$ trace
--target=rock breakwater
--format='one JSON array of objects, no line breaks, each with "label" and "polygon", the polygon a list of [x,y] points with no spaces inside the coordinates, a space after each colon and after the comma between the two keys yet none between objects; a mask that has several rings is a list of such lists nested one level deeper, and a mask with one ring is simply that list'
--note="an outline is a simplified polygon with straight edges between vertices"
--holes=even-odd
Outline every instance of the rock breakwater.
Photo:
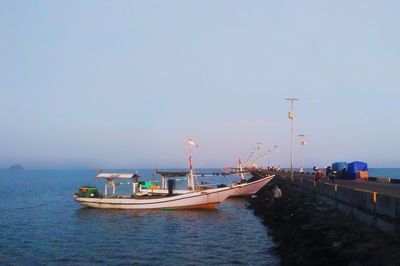
[{"label": "rock breakwater", "polygon": [[[278,176],[265,187],[257,193],[257,197],[250,200],[250,206],[256,214],[263,218],[264,223],[269,227],[269,232],[277,244],[274,251],[280,256],[282,265],[385,265],[400,265],[400,243],[394,240],[373,228],[367,226],[349,217],[345,216],[337,210],[318,201],[317,196],[313,193],[302,193],[293,189],[291,182]],[[276,203],[272,205],[272,189],[276,184],[281,188],[283,195]]]}]

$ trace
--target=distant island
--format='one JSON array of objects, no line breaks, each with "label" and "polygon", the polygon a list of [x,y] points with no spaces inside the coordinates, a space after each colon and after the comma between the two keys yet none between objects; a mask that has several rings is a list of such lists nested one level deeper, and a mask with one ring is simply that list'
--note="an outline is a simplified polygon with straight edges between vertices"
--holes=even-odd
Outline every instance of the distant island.
[{"label": "distant island", "polygon": [[7,169],[14,170],[24,170],[24,167],[22,165],[16,164],[11,166]]}]

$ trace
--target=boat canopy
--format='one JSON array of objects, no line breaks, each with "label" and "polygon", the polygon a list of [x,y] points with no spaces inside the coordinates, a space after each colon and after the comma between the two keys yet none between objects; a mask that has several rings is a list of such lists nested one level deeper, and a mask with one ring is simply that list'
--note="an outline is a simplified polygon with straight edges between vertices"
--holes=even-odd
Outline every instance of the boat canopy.
[{"label": "boat canopy", "polygon": [[157,171],[156,173],[164,177],[176,177],[187,176],[189,173],[189,171]]},{"label": "boat canopy", "polygon": [[101,173],[97,175],[96,178],[114,179],[130,179],[134,178],[137,174],[133,173]]},{"label": "boat canopy", "polygon": [[[181,177],[189,175],[190,172],[185,170],[179,171],[158,171],[158,169],[156,173],[162,176],[167,178],[172,177]],[[230,173],[221,171],[207,172],[199,171],[194,174],[194,176],[217,176],[221,175],[224,176],[234,174],[238,174],[236,173]]]}]

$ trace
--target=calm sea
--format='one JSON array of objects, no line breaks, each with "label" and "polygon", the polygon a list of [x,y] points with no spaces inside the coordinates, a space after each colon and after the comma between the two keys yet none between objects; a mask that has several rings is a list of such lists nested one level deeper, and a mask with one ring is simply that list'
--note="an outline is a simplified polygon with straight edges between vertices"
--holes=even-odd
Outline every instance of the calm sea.
[{"label": "calm sea", "polygon": [[400,179],[400,168],[370,168],[369,170],[368,168],[369,175],[373,177],[384,177],[389,178]]},{"label": "calm sea", "polygon": [[[97,172],[89,170],[0,170],[0,265],[125,265],[129,264],[142,265],[278,265],[280,260],[271,253],[270,248],[274,245],[268,235],[268,228],[264,226],[259,218],[253,215],[252,211],[246,208],[247,201],[239,199],[228,199],[215,210],[207,211],[143,211],[121,210],[102,210],[85,208],[73,201],[72,195],[80,185],[96,185],[102,189],[104,182],[93,179]],[[230,183],[235,177],[202,177],[203,181]],[[152,170],[138,170],[143,179],[151,179]],[[116,188],[122,192],[129,191],[129,187],[122,184]],[[180,180],[177,186],[184,186],[186,180]]]}]

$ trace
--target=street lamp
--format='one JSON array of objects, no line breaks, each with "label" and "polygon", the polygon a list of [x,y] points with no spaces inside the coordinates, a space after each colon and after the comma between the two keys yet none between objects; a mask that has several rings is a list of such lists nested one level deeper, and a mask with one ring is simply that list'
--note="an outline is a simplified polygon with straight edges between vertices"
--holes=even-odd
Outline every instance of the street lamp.
[{"label": "street lamp", "polygon": [[257,142],[256,145],[257,143],[257,150],[259,150],[261,145],[261,142]]},{"label": "street lamp", "polygon": [[[300,168],[299,172],[301,172],[302,174],[303,170],[303,147],[300,152]],[[300,134],[298,135],[300,138],[300,145],[303,146],[307,143],[306,142],[304,139],[305,135],[304,134]]]},{"label": "street lamp", "polygon": [[272,150],[270,149],[268,149],[267,152],[267,169],[269,167],[268,164],[268,159],[271,164],[271,168],[273,166],[272,159],[273,158],[268,158],[271,156],[269,155]]},{"label": "street lamp", "polygon": [[[278,168],[280,168],[278,164],[278,162],[276,158],[275,161],[275,166],[277,170],[281,170]],[[278,151],[278,146],[276,145],[273,146],[275,153],[278,153],[279,149]]]},{"label": "street lamp", "polygon": [[293,174],[294,174],[293,171],[293,129],[294,111],[294,101],[298,101],[300,99],[296,98],[286,98],[286,100],[291,101],[291,109],[288,114],[288,116],[291,121],[291,165],[290,169],[291,173],[291,177],[292,183],[294,179]]}]

